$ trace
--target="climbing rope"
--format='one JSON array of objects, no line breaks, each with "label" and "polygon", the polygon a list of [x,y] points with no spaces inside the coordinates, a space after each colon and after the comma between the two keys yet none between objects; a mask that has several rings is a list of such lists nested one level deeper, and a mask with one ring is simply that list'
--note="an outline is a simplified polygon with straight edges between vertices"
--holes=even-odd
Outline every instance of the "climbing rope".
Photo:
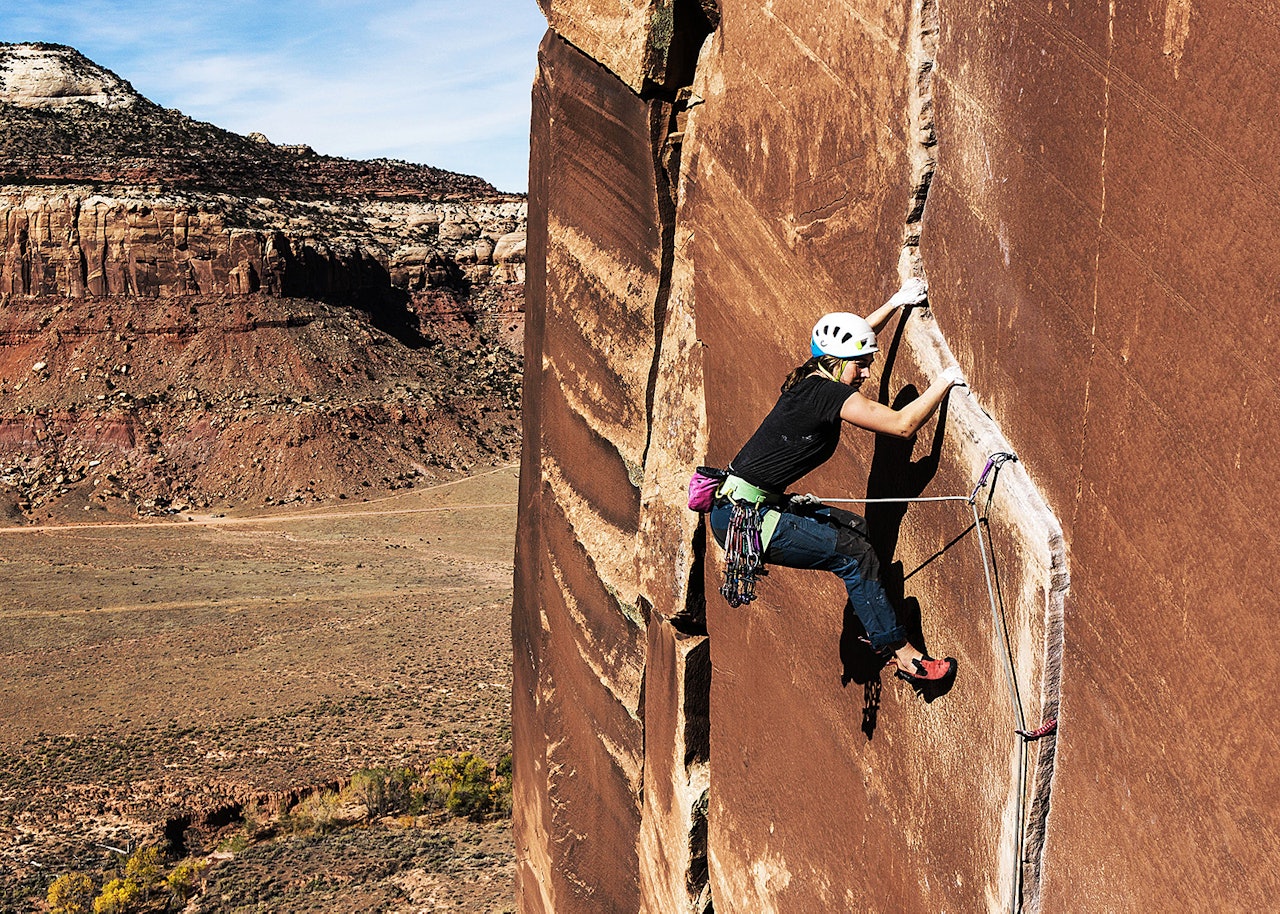
[{"label": "climbing rope", "polygon": [[[982,562],[994,627],[1000,641],[1000,651],[1005,669],[1015,723],[1014,731],[1020,738],[1017,747],[1017,832],[1015,839],[1019,857],[1014,876],[1015,883],[1011,897],[1012,912],[1021,911],[1022,879],[1022,860],[1025,850],[1025,809],[1027,766],[1027,744],[1054,733],[1057,728],[1057,717],[1048,719],[1035,729],[1028,730],[1020,697],[1007,628],[999,604],[992,571],[994,553],[989,557],[983,527],[989,528],[988,518],[1000,470],[1006,463],[1018,460],[1015,454],[999,451],[990,456],[970,495],[905,498],[820,498],[823,503],[853,503],[866,504],[964,501],[971,508]],[[988,490],[985,503],[980,512],[978,505],[978,496],[984,488]]]},{"label": "climbing rope", "polygon": [[[1006,463],[1018,461],[1016,455],[1008,452],[996,452],[989,457],[972,491],[968,496],[960,495],[921,497],[861,498],[818,498],[823,503],[847,503],[866,504],[944,502],[965,502],[972,510],[977,538],[994,626],[1001,643],[1001,653],[1006,675],[1015,722],[1015,732],[1028,741],[1041,738],[1056,730],[1056,718],[1046,722],[1034,730],[1028,730],[1019,693],[1007,629],[1000,611],[986,541],[982,529],[988,525],[988,516],[994,496],[996,483],[1001,469]],[[988,493],[985,505],[979,511],[978,496],[985,487]]]},{"label": "climbing rope", "polygon": [[[994,497],[995,485],[1000,469],[1006,462],[1018,459],[1012,453],[1000,452],[990,457],[968,501],[973,513],[975,529],[981,556],[995,630],[999,633],[1002,648],[1001,652],[1004,663],[1016,724],[1015,730],[1026,730],[1026,723],[1016,679],[1011,648],[1003,615],[999,611],[983,529],[987,522],[987,515]],[[986,486],[990,475],[990,484],[986,505],[980,515],[977,504],[977,495]]]},{"label": "climbing rope", "polygon": [[[1017,807],[1015,843],[1018,850],[1018,861],[1014,874],[1014,885],[1010,901],[1012,914],[1020,912],[1023,881],[1023,861],[1025,850],[1025,803],[1027,771],[1027,727],[1016,679],[1012,651],[1003,614],[999,610],[996,592],[993,582],[994,547],[989,562],[983,527],[989,527],[988,517],[1000,468],[1007,462],[1018,459],[1012,453],[998,452],[989,458],[969,498],[969,504],[973,513],[975,531],[981,555],[995,630],[998,634],[1016,723],[1015,732],[1022,737],[1017,746]],[[990,482],[985,506],[980,514],[977,504],[978,495],[988,484],[988,477]]]}]

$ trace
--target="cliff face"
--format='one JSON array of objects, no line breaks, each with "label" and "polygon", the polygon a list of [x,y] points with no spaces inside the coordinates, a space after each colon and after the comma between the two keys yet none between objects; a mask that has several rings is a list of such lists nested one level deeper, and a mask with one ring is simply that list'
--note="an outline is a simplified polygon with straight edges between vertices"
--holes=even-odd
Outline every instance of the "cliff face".
[{"label": "cliff face", "polygon": [[[1268,240],[1245,249],[1237,227],[1272,204],[1258,147],[1264,92],[1231,94],[1223,24],[1255,36],[1275,26],[1265,13],[1159,5],[1132,10],[857,4],[831,8],[788,2],[620,4],[607,16],[573,0],[551,0],[534,95],[522,491],[514,619],[516,814],[521,911],[1141,910],[1155,896],[1189,909],[1265,906],[1275,879],[1222,878],[1226,872],[1272,873],[1277,857],[1275,767],[1265,762],[1268,660],[1244,644],[1269,642],[1274,587],[1247,557],[1275,551],[1262,513],[1277,491],[1258,476],[1280,416],[1261,393],[1272,381]],[[970,495],[991,453],[1016,452],[974,500],[865,508],[892,598],[930,652],[959,658],[955,688],[927,701],[868,662],[834,577],[773,568],[755,604],[731,610],[718,595],[719,551],[682,500],[692,466],[727,462],[770,407],[786,370],[803,360],[811,322],[825,310],[872,311],[910,274],[928,277],[931,304],[887,329],[876,394],[897,406],[955,359],[973,383],[909,444],[847,430],[839,453],[802,486],[828,497]],[[1058,716],[1060,732],[1027,744],[1012,732]]]},{"label": "cliff face", "polygon": [[73,49],[62,46],[36,45],[0,45],[0,97],[6,103],[21,108],[59,108],[83,103],[105,108],[131,107],[138,99],[137,94],[128,83],[113,74],[98,68]]},{"label": "cliff face", "polygon": [[0,519],[68,509],[151,510],[231,501],[337,497],[511,458],[515,450],[525,246],[523,197],[499,193],[481,179],[396,161],[356,162],[317,155],[306,147],[279,147],[260,135],[242,137],[158,107],[69,47],[0,44],[0,435]]},{"label": "cliff face", "polygon": [[6,251],[0,273],[1,295],[33,296],[162,298],[181,295],[262,293],[293,297],[375,299],[389,287],[407,292],[524,281],[522,207],[520,203],[371,202],[349,204],[341,219],[327,212],[332,204],[256,199],[239,213],[218,199],[97,194],[82,186],[0,190],[0,242]]}]

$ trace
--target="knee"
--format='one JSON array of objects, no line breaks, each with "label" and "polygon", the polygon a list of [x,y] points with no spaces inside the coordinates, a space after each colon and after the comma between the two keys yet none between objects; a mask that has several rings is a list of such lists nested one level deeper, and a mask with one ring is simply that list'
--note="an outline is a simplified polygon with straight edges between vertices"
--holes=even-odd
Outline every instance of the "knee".
[{"label": "knee", "polygon": [[854,557],[836,552],[829,567],[831,571],[843,579],[850,588],[860,587],[866,582],[859,561]]},{"label": "knee", "polygon": [[837,552],[841,555],[852,559],[858,566],[860,575],[867,580],[880,581],[880,570],[879,559],[869,543],[865,538],[855,535],[853,531],[843,530],[837,539]]}]

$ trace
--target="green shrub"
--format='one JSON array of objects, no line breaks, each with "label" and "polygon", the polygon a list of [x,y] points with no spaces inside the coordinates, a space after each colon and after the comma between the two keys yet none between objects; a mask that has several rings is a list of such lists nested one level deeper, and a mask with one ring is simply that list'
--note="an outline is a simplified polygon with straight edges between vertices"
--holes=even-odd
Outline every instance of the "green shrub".
[{"label": "green shrub", "polygon": [[233,854],[238,854],[242,852],[249,846],[250,842],[249,837],[245,831],[241,830],[222,839],[218,844],[217,849],[222,852]]},{"label": "green shrub", "polygon": [[143,893],[142,887],[136,882],[127,878],[116,878],[107,883],[93,902],[93,914],[130,914],[142,899]]},{"label": "green shrub", "polygon": [[406,768],[390,770],[379,768],[362,770],[355,773],[343,794],[343,799],[362,804],[367,808],[371,817],[393,814],[410,810],[413,803],[415,788],[419,780],[417,774]]},{"label": "green shrub", "polygon": [[328,790],[310,796],[303,800],[284,818],[283,823],[290,830],[296,833],[316,833],[325,834],[339,827],[338,812],[341,807],[341,800],[337,792]]},{"label": "green shrub", "polygon": [[184,904],[195,894],[198,884],[202,881],[204,870],[208,865],[207,861],[199,860],[189,860],[179,863],[167,877],[166,882],[171,894],[171,903]]},{"label": "green shrub", "polygon": [[489,764],[482,758],[471,752],[463,752],[453,756],[438,758],[430,764],[427,775],[431,789],[430,794],[438,805],[442,805],[453,815],[479,821],[493,808],[493,773]]},{"label": "green shrub", "polygon": [[150,846],[137,849],[126,861],[124,874],[126,880],[134,882],[146,894],[154,887],[163,880],[163,873],[160,848],[156,846]]},{"label": "green shrub", "polygon": [[47,898],[51,914],[89,914],[95,890],[92,880],[88,876],[78,873],[69,873],[58,878],[49,887]]}]

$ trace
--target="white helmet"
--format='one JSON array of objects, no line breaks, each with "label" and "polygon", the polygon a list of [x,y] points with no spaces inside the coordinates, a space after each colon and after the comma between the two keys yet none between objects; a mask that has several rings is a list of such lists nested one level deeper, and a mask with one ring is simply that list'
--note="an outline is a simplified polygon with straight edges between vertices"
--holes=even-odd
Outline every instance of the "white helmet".
[{"label": "white helmet", "polygon": [[833,312],[823,316],[814,326],[811,343],[812,356],[828,355],[843,359],[857,358],[878,352],[875,332],[864,318],[848,312]]}]

